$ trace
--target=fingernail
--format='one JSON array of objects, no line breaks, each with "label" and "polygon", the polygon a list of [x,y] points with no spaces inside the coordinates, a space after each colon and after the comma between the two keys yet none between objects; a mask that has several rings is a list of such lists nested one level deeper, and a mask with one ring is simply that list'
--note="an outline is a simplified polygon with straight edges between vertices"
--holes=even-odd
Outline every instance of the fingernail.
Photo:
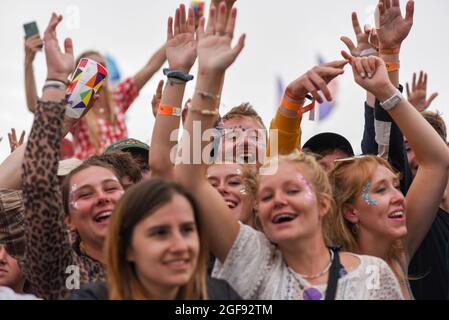
[{"label": "fingernail", "polygon": [[360,74],[362,78],[365,78],[366,76],[366,74],[362,72],[361,74]]},{"label": "fingernail", "polygon": [[371,78],[372,78],[372,74],[370,73],[368,73],[368,77]]}]

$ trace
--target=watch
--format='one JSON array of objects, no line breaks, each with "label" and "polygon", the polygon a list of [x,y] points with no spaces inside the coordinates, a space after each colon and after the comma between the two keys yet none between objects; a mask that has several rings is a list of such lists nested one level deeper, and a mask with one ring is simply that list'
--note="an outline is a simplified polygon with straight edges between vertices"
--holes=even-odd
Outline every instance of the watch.
[{"label": "watch", "polygon": [[380,104],[384,110],[388,111],[393,109],[394,108],[402,101],[403,97],[402,93],[398,90],[396,90],[396,93],[391,97],[385,101],[381,103]]}]

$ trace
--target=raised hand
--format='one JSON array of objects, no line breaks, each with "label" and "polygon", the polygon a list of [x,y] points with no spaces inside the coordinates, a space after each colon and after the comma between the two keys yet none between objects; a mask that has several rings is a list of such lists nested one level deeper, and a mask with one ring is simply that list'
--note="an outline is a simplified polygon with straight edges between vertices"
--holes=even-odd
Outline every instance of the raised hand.
[{"label": "raised hand", "polygon": [[155,93],[153,96],[151,104],[152,104],[152,111],[154,116],[156,117],[158,112],[159,107],[162,97],[164,82],[164,80],[160,80],[160,81],[157,88]]},{"label": "raised hand", "polygon": [[354,11],[352,14],[352,23],[354,31],[357,41],[357,46],[355,46],[353,42],[350,38],[345,36],[341,37],[341,41],[345,43],[348,48],[350,52],[354,57],[358,57],[369,50],[373,52],[378,49],[378,43],[377,34],[374,28],[367,25],[365,26],[363,32],[362,30],[356,13]]},{"label": "raised hand", "polygon": [[62,16],[53,13],[48,26],[44,34],[45,51],[47,66],[48,78],[66,82],[69,75],[73,72],[75,65],[72,40],[69,38],[65,39],[64,43],[65,53],[62,52],[59,46],[56,31],[56,27],[62,20]]},{"label": "raised hand", "polygon": [[10,146],[11,152],[12,153],[20,146],[24,143],[25,131],[22,131],[20,138],[17,140],[16,132],[14,128],[11,128],[11,133],[8,133],[9,142]]},{"label": "raised hand", "polygon": [[419,75],[418,81],[416,81],[417,75],[415,72],[413,75],[413,79],[411,89],[409,83],[406,83],[406,89],[409,102],[419,111],[422,112],[429,108],[434,99],[438,97],[438,93],[433,93],[427,100],[427,74],[421,71]]},{"label": "raised hand", "polygon": [[207,26],[205,30],[205,21],[202,17],[198,31],[198,43],[199,73],[215,72],[224,73],[229,66],[234,62],[244,47],[245,39],[245,34],[240,37],[237,45],[233,49],[231,46],[234,34],[237,14],[237,9],[233,8],[226,24],[227,9],[226,5],[223,1],[218,8],[218,14],[214,5],[211,6]]},{"label": "raised hand", "polygon": [[377,21],[379,44],[381,49],[391,49],[400,48],[403,41],[408,35],[413,25],[414,7],[414,1],[410,0],[407,2],[405,19],[402,16],[400,5],[400,0],[380,0],[377,8],[378,12]]},{"label": "raised hand", "polygon": [[186,10],[185,5],[182,4],[176,11],[174,25],[172,16],[169,18],[168,22],[166,54],[170,69],[176,70],[180,70],[183,72],[188,73],[195,62],[197,55],[196,46],[197,48],[197,42],[195,38],[195,20],[194,11],[191,7],[188,11],[188,17],[186,17]]},{"label": "raised hand", "polygon": [[389,79],[385,63],[382,59],[374,56],[366,57],[354,57],[342,50],[342,56],[351,63],[355,80],[361,87],[370,92],[380,100],[383,101],[383,97],[393,95],[391,94],[397,91]]},{"label": "raised hand", "polygon": [[328,101],[332,101],[332,96],[327,86],[327,84],[338,76],[344,73],[343,67],[349,62],[345,60],[340,61],[336,61],[320,65],[313,68],[299,78],[288,85],[287,90],[292,95],[298,100],[303,100],[308,93],[311,93],[316,101],[322,104],[323,100],[318,92],[321,91]]},{"label": "raised hand", "polygon": [[36,34],[36,35],[30,37],[26,39],[25,40],[24,44],[25,52],[25,59],[31,62],[33,61],[37,52],[42,50],[43,44],[43,42],[40,36],[41,35]]}]

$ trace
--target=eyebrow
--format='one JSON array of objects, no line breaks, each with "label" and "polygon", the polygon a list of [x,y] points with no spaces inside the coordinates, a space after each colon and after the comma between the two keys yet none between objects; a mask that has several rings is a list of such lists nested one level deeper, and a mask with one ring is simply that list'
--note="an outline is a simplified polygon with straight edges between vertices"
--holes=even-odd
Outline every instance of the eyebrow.
[{"label": "eyebrow", "polygon": [[[149,232],[159,229],[170,229],[171,227],[171,225],[167,224],[160,224],[162,225],[157,225],[148,227],[147,230]],[[195,221],[189,221],[179,224],[182,226],[196,226],[196,225]]]},{"label": "eyebrow", "polygon": [[[111,182],[115,182],[119,184],[121,183],[118,180],[110,178],[109,178],[104,180],[99,184],[105,184]],[[90,184],[87,184],[83,185],[79,187],[75,190],[73,191],[76,192],[84,188],[90,188],[93,186]]]}]

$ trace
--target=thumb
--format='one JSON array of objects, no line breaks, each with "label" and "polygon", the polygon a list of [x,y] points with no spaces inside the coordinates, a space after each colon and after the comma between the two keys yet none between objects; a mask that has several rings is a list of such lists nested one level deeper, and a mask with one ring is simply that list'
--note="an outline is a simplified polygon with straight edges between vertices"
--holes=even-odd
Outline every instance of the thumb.
[{"label": "thumb", "polygon": [[241,52],[243,49],[245,45],[246,34],[243,34],[239,39],[238,43],[237,44],[234,48],[232,48],[231,52],[232,52],[234,57],[232,58],[235,60]]},{"label": "thumb", "polygon": [[70,55],[73,56],[74,56],[73,47],[73,43],[71,38],[66,38],[64,42],[64,45],[65,53]]},{"label": "thumb", "polygon": [[413,23],[414,11],[414,2],[415,1],[411,0],[407,2],[406,9],[406,13],[405,20],[411,23]]},{"label": "thumb", "polygon": [[345,51],[344,50],[342,51],[341,52],[342,57],[350,62],[352,62],[354,58],[354,57]]},{"label": "thumb", "polygon": [[429,98],[426,103],[426,106],[429,107],[432,103],[438,96],[438,93],[433,93]]}]

